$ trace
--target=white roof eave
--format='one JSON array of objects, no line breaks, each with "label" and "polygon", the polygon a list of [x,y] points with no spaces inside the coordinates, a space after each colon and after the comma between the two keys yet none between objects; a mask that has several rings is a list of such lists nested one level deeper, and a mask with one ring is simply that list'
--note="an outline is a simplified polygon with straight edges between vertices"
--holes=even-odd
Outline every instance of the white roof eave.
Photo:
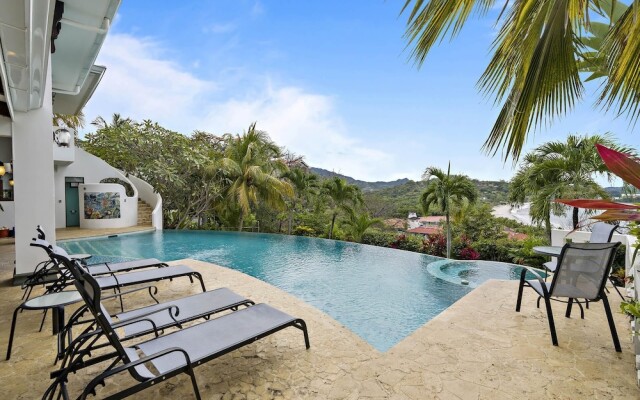
[{"label": "white roof eave", "polygon": [[62,28],[58,37],[55,42],[57,52],[52,55],[52,92],[67,95],[76,95],[82,92],[87,78],[91,72],[117,10],[122,0],[92,0],[90,14],[87,9],[90,5],[84,0],[66,0],[64,13],[61,21]]}]

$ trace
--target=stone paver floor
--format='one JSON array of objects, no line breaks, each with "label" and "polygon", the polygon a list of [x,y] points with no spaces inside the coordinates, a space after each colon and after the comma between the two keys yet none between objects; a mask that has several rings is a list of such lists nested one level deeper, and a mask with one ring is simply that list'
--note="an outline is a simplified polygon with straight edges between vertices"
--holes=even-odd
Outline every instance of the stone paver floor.
[{"label": "stone paver floor", "polygon": [[[614,351],[601,303],[592,304],[584,320],[579,319],[577,309],[572,319],[564,319],[562,307],[557,303],[555,311],[560,347],[551,346],[545,312],[535,307],[535,295],[526,292],[521,314],[514,311],[517,284],[513,282],[491,281],[476,289],[386,353],[379,352],[327,315],[298,299],[266,283],[233,270],[194,260],[184,260],[177,262],[192,266],[203,274],[208,288],[227,287],[258,302],[265,302],[307,321],[312,348],[305,351],[302,333],[298,329],[290,328],[196,368],[196,375],[204,399],[243,399],[247,398],[290,399],[310,398],[317,399],[536,399],[545,398],[574,399],[578,398],[639,399],[640,391],[634,383],[634,369],[627,321],[617,310],[619,300],[613,292],[611,298],[623,350],[620,354]],[[36,332],[42,315],[34,311],[22,313],[19,317],[13,355],[10,361],[0,361],[0,376],[3,398],[22,399],[40,398],[49,382],[55,345],[48,320],[42,333]],[[0,254],[0,351],[6,349],[12,312],[20,302],[21,288],[10,286],[12,264],[3,250]],[[143,399],[173,398],[193,399],[189,378],[180,376],[169,380],[143,392],[135,397]],[[200,291],[197,285],[182,279],[158,284],[161,301]],[[93,367],[70,377],[69,387],[73,398],[101,368]],[[124,374],[115,379],[109,379],[105,388],[98,389],[98,399],[123,388],[134,381]],[[148,304],[150,300],[141,294],[126,300],[126,307]],[[117,304],[109,303],[108,308],[115,312]]]}]

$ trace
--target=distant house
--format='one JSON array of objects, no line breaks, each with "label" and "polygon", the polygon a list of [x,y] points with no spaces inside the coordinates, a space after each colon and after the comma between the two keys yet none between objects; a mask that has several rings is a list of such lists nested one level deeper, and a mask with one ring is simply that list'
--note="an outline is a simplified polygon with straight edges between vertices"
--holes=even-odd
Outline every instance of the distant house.
[{"label": "distant house", "polygon": [[406,231],[407,233],[419,235],[428,236],[436,235],[442,233],[442,227],[440,226],[434,226],[430,227],[424,226],[420,226]]},{"label": "distant house", "polygon": [[444,222],[445,218],[444,216],[429,216],[419,217],[414,213],[410,213],[408,217],[407,224],[408,229],[412,229],[420,227],[437,227]]},{"label": "distant house", "polygon": [[383,222],[385,226],[398,231],[404,231],[406,228],[406,220],[405,220],[401,218],[391,218],[383,221]]}]

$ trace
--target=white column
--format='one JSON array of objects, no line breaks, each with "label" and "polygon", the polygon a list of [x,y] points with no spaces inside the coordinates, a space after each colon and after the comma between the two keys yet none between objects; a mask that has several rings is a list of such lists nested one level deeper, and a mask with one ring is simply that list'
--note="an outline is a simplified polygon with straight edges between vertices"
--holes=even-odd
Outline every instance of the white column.
[{"label": "white column", "polygon": [[47,73],[43,105],[40,109],[33,110],[26,112],[16,112],[13,124],[14,192],[15,198],[15,221],[16,235],[15,239],[16,267],[16,275],[23,275],[31,273],[38,262],[48,259],[44,251],[30,246],[31,239],[37,235],[35,229],[38,224],[43,226],[48,241],[55,244],[55,204],[52,123],[51,66],[49,62]]}]

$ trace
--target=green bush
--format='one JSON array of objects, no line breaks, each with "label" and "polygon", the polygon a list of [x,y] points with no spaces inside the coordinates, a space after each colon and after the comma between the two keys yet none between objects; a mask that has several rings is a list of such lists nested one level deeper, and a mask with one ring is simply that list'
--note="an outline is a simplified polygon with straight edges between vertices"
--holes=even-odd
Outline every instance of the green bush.
[{"label": "green bush", "polygon": [[364,232],[362,239],[362,243],[376,246],[385,247],[390,247],[390,244],[395,240],[397,235],[393,232],[388,232],[372,229]]},{"label": "green bush", "polygon": [[100,183],[109,183],[118,184],[122,185],[125,189],[126,194],[129,198],[130,197],[134,195],[134,191],[131,185],[127,182],[119,178],[115,177],[111,178],[105,178],[100,181]]},{"label": "green bush", "polygon": [[316,233],[314,229],[310,227],[302,225],[298,225],[300,226],[296,226],[293,230],[293,235],[304,236],[315,236],[315,232]]}]

